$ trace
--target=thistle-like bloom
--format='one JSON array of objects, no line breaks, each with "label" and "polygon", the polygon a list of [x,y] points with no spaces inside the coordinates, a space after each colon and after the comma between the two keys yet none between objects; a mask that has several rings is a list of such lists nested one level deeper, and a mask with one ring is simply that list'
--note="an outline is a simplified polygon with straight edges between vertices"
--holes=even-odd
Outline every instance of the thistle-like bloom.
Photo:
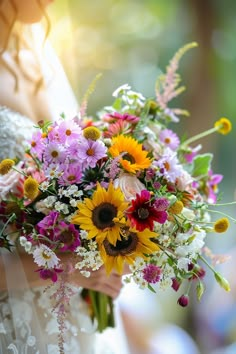
[{"label": "thistle-like bloom", "polygon": [[143,279],[147,281],[148,283],[152,283],[154,284],[158,282],[161,278],[162,272],[161,268],[153,264],[148,264],[142,271],[143,275]]},{"label": "thistle-like bloom", "polygon": [[113,184],[110,182],[107,190],[98,183],[95,191],[91,199],[87,198],[82,202],[78,203],[78,213],[72,218],[71,223],[79,225],[81,229],[88,231],[88,238],[90,239],[96,237],[97,241],[102,241],[107,238],[109,243],[115,246],[118,239],[121,240],[120,231],[121,223],[124,219],[124,212],[129,204],[124,201],[124,197],[120,189],[121,188],[114,188]]},{"label": "thistle-like bloom", "polygon": [[143,150],[142,145],[137,142],[136,140],[129,136],[120,135],[112,139],[112,145],[109,149],[109,153],[111,154],[113,158],[120,156],[120,163],[125,170],[132,173],[150,167],[151,161],[147,156],[148,152]]},{"label": "thistle-like bloom", "polygon": [[[155,205],[151,199],[151,194],[148,190],[143,190],[140,194],[136,194],[136,199],[131,201],[132,205],[127,209],[126,214],[129,219],[133,228],[134,226],[138,231],[142,231],[146,229],[153,230],[154,226],[154,221],[155,221],[163,225],[167,219],[167,212],[160,207],[156,209]],[[166,209],[166,203],[165,206]]]},{"label": "thistle-like bloom", "polygon": [[30,176],[24,181],[24,193],[25,197],[31,200],[35,199],[38,195],[39,191],[39,185],[38,181]]},{"label": "thistle-like bloom", "polygon": [[121,229],[122,236],[115,244],[111,244],[107,238],[101,242],[99,242],[99,247],[100,253],[104,263],[104,265],[108,274],[114,269],[120,274],[122,274],[124,263],[133,264],[137,257],[146,258],[146,255],[151,254],[159,250],[159,246],[150,239],[157,237],[157,234],[147,229],[141,232],[134,229],[128,227],[125,227]]}]

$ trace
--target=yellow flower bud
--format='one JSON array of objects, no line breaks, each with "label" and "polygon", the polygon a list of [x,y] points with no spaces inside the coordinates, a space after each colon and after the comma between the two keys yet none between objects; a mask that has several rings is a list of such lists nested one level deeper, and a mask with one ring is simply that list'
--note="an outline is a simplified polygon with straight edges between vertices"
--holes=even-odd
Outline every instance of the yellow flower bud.
[{"label": "yellow flower bud", "polygon": [[168,211],[173,214],[177,214],[176,215],[181,213],[183,209],[184,206],[182,202],[183,201],[177,200],[169,209]]},{"label": "yellow flower bud", "polygon": [[93,126],[88,126],[90,127],[86,127],[83,131],[83,134],[86,139],[90,139],[94,141],[98,140],[100,138],[101,134],[98,128],[97,128]]},{"label": "yellow flower bud", "polygon": [[226,231],[228,229],[229,225],[229,221],[225,216],[224,218],[218,219],[214,224],[214,231],[218,233],[222,233]]},{"label": "yellow flower bud", "polygon": [[224,117],[221,118],[217,121],[215,122],[214,127],[218,129],[218,132],[224,135],[228,134],[232,129],[232,125],[229,119],[228,119]]},{"label": "yellow flower bud", "polygon": [[1,161],[0,166],[0,175],[5,175],[9,173],[11,169],[15,164],[14,160],[10,159],[5,159]]},{"label": "yellow flower bud", "polygon": [[39,192],[39,188],[38,190],[39,185],[36,179],[35,179],[30,176],[30,177],[27,178],[24,183],[24,193],[25,197],[31,200],[35,199],[37,196]]}]

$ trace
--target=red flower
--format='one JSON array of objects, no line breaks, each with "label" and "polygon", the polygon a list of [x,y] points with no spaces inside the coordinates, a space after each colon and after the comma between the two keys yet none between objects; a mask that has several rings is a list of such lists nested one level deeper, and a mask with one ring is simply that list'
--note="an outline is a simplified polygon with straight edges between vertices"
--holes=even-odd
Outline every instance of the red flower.
[{"label": "red flower", "polygon": [[139,231],[143,231],[147,228],[152,231],[154,227],[154,221],[155,221],[161,224],[165,223],[167,216],[167,212],[158,206],[158,209],[155,205],[155,201],[151,201],[151,194],[148,190],[143,190],[140,194],[136,194],[136,199],[132,201],[132,205],[128,208],[127,212],[127,216],[131,222],[131,226],[136,228]]}]

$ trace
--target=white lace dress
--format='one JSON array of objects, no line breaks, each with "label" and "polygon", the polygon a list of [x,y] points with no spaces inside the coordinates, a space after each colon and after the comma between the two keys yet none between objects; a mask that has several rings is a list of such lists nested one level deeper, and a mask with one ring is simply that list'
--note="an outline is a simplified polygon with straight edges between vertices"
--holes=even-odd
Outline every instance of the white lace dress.
[{"label": "white lace dress", "polygon": [[[51,311],[52,305],[49,292],[44,292],[45,287],[35,288],[29,288],[18,256],[0,248],[0,263],[4,264],[6,273],[9,269],[8,265],[15,261],[15,270],[11,275],[7,274],[9,291],[0,291],[0,354],[6,354],[10,353],[19,354],[59,354],[58,339],[58,328],[56,316]],[[87,313],[87,308],[80,296],[80,289],[74,289],[74,294],[71,299],[69,312],[65,322],[66,326],[66,331],[64,349],[64,353],[69,354],[128,354],[128,350],[120,319],[117,313],[116,320],[117,325],[115,329],[108,329],[101,334],[94,333],[90,319]],[[0,107],[0,161],[4,158],[13,158],[16,156],[22,157],[24,153],[23,142],[31,136],[32,128],[32,122],[28,119],[4,107]],[[21,290],[16,290],[17,284],[21,284]],[[1,182],[0,184],[0,194],[1,192]]]}]

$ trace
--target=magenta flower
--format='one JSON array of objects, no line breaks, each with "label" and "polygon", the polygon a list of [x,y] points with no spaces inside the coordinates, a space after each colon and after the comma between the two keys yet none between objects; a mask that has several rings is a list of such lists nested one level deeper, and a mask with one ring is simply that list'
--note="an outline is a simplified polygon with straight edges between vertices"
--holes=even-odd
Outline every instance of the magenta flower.
[{"label": "magenta flower", "polygon": [[153,264],[149,264],[144,268],[142,272],[143,272],[143,279],[147,281],[149,283],[157,283],[161,278],[162,271],[161,268]]},{"label": "magenta flower", "polygon": [[80,140],[80,145],[79,143],[80,149],[80,158],[83,162],[83,167],[85,168],[89,167],[94,168],[96,165],[97,161],[105,157],[106,157],[106,153],[107,149],[103,142],[101,141],[95,141],[88,139],[84,138]]},{"label": "magenta flower", "polygon": [[80,165],[76,164],[68,164],[66,165],[61,165],[62,171],[64,171],[62,176],[59,178],[58,183],[61,185],[67,185],[76,184],[80,182],[82,176],[81,169]]},{"label": "magenta flower", "polygon": [[178,147],[180,143],[180,142],[179,138],[176,133],[169,129],[165,129],[161,131],[159,137],[160,141],[167,147],[168,147],[172,150],[176,150]]},{"label": "magenta flower", "polygon": [[189,296],[187,295],[183,295],[178,299],[177,303],[182,307],[184,307],[188,306],[189,302]]},{"label": "magenta flower", "polygon": [[60,251],[69,251],[74,252],[79,245],[81,244],[79,231],[77,230],[73,224],[68,224],[63,221],[60,221],[57,226],[55,230],[55,239],[60,242],[60,246],[59,247]]},{"label": "magenta flower", "polygon": [[106,114],[103,118],[104,120],[109,122],[113,122],[118,120],[127,121],[134,124],[135,123],[137,123],[140,119],[139,117],[132,115],[128,113],[124,113],[122,114],[118,112],[113,112],[115,113],[110,113]]},{"label": "magenta flower", "polygon": [[43,240],[45,236],[45,243],[50,247],[53,245],[49,244],[48,245],[47,239],[51,241],[55,241],[55,230],[58,220],[60,213],[56,211],[50,211],[50,213],[46,216],[36,225],[36,229]]},{"label": "magenta flower", "polygon": [[44,280],[50,279],[55,283],[57,281],[58,277],[57,273],[60,273],[64,270],[57,268],[51,269],[43,268],[39,268],[39,269],[35,271],[39,272],[40,278]]},{"label": "magenta flower", "polygon": [[208,175],[207,187],[208,199],[208,203],[214,204],[217,200],[218,184],[222,181],[223,177],[223,175],[219,174],[213,174],[212,170],[209,170]]},{"label": "magenta flower", "polygon": [[196,157],[198,152],[201,148],[201,145],[197,145],[196,147],[192,148],[191,147],[191,152],[190,152],[187,154],[185,154],[185,158],[187,163],[192,163],[194,158]]}]

